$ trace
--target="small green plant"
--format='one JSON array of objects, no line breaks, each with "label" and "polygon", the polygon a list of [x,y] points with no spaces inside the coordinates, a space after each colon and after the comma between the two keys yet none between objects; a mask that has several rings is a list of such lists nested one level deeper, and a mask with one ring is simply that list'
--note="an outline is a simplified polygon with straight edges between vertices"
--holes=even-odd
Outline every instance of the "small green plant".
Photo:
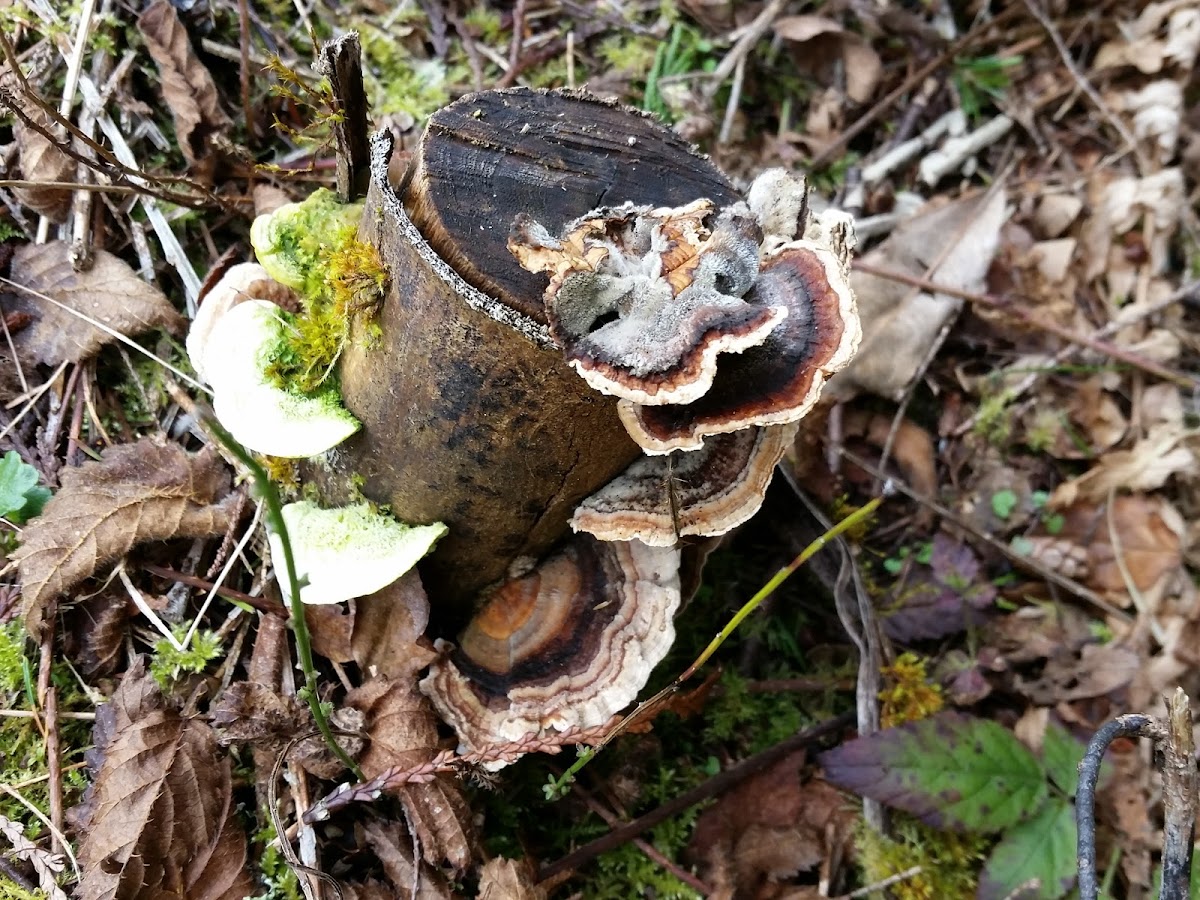
[{"label": "small green plant", "polygon": [[956,57],[954,61],[953,82],[958,93],[962,110],[969,120],[977,119],[986,107],[1002,97],[1011,84],[1010,70],[1024,62],[1021,56],[999,57],[990,55],[976,58]]},{"label": "small green plant", "polygon": [[905,563],[910,557],[918,563],[927,565],[931,562],[933,545],[931,541],[924,541],[912,546],[904,546],[898,549],[895,554],[884,559],[882,565],[885,571],[894,576],[899,575],[904,568]]},{"label": "small green plant", "polygon": [[[193,635],[190,645],[182,651],[165,638],[156,642],[149,672],[164,693],[169,692],[173,684],[185,674],[198,674],[204,671],[210,663],[221,655],[222,647],[219,639],[213,631],[200,630]],[[185,623],[172,629],[177,640],[181,642],[189,627]]]},{"label": "small green plant", "polygon": [[1006,446],[1011,436],[1013,424],[1013,412],[1011,406],[1014,396],[1010,390],[1003,389],[984,396],[977,411],[973,428],[973,433],[994,445],[1002,448]]},{"label": "small green plant", "polygon": [[0,460],[0,517],[19,525],[40,514],[51,493],[49,489],[38,484],[39,478],[37,469],[23,462],[17,452],[10,450]]},{"label": "small green plant", "polygon": [[[254,896],[251,900],[302,900],[304,895],[300,887],[296,873],[287,862],[278,846],[273,844],[276,833],[273,826],[269,825],[253,836],[253,842],[263,848],[258,859],[258,867],[261,880],[266,889],[263,893]],[[263,816],[269,821],[269,816]]]},{"label": "small green plant", "polygon": [[664,93],[661,81],[665,77],[685,74],[694,71],[708,71],[715,67],[716,61],[712,55],[713,45],[696,30],[677,22],[673,27],[667,41],[658,46],[651,69],[647,76],[642,106],[644,110],[655,114],[669,122],[674,120],[675,112]]},{"label": "small green plant", "polygon": [[[1041,884],[1035,897],[1054,900],[1068,893],[1075,876],[1076,827],[1074,805],[1077,766],[1086,748],[1053,719],[1045,731],[1040,755],[1036,755],[998,722],[945,711],[933,717],[887,729],[847,743],[820,756],[828,780],[835,785],[902,810],[925,825],[966,835],[994,835],[998,838],[979,873],[978,899],[1001,900],[1035,878]],[[965,895],[913,893],[914,898]]]},{"label": "small green plant", "polygon": [[1019,503],[1019,499],[1015,491],[1006,488],[995,492],[991,498],[991,509],[996,518],[1003,521],[1008,519],[1016,509]]},{"label": "small green plant", "polygon": [[1031,493],[1031,502],[1040,519],[1042,526],[1049,535],[1058,535],[1065,526],[1065,519],[1063,515],[1052,511],[1047,508],[1050,497],[1049,491],[1039,490]]}]

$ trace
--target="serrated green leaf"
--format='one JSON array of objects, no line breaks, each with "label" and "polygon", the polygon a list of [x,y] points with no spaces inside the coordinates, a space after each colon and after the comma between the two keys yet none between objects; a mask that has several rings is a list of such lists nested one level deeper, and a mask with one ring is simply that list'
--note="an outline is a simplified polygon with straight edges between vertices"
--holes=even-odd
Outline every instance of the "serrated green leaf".
[{"label": "serrated green leaf", "polygon": [[10,450],[0,460],[0,517],[10,518],[19,523],[39,513],[50,493],[44,488],[38,488],[38,471],[22,461],[16,452]]},{"label": "serrated green leaf", "polygon": [[1078,777],[1078,765],[1086,750],[1085,743],[1075,737],[1058,721],[1052,717],[1048,721],[1042,744],[1042,760],[1050,780],[1069,797],[1074,798],[1076,793]]},{"label": "serrated green leaf", "polygon": [[913,722],[852,741],[821,755],[827,779],[838,786],[909,812],[931,826],[983,832],[1001,831],[1035,812],[1045,801],[1048,791],[1046,773],[1038,759],[1007,730],[997,723],[947,711],[929,719]]},{"label": "serrated green leaf", "polygon": [[1014,895],[1024,900],[1056,900],[1067,893],[1075,879],[1077,831],[1074,806],[1061,798],[1053,798],[1030,819],[1011,828],[995,847],[981,874],[977,900],[998,900],[1012,896],[1022,886],[1036,879],[1039,885]]}]

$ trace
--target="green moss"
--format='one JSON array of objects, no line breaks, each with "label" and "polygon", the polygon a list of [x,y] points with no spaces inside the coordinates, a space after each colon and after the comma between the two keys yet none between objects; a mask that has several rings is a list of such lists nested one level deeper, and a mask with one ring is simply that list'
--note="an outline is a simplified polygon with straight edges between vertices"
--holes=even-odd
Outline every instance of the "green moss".
[{"label": "green moss", "polygon": [[504,39],[505,33],[502,26],[502,19],[499,11],[483,6],[479,6],[474,8],[464,16],[463,22],[479,40],[486,44],[500,44]]},{"label": "green moss", "polygon": [[880,705],[881,727],[887,728],[927,718],[940,711],[946,705],[940,686],[930,679],[924,658],[913,652],[906,652],[898,656],[893,664],[884,668],[881,674],[885,682],[879,693]]},{"label": "green moss", "polygon": [[[0,720],[0,782],[17,787],[26,800],[44,812],[49,810],[47,757],[43,735],[33,718],[6,717]],[[28,640],[20,621],[12,621],[0,626],[0,702],[8,709],[28,711],[33,709],[34,686],[37,680],[36,646]],[[76,804],[87,784],[83,769],[72,768],[91,744],[91,722],[63,718],[58,723],[60,744],[66,749],[62,760],[64,800],[67,806]],[[51,669],[51,684],[56,688],[60,711],[90,710],[92,705],[67,663],[56,663]],[[30,822],[30,812],[16,799],[7,795],[0,797],[0,815],[15,821]],[[28,836],[35,841],[38,835],[31,830]]]},{"label": "green moss", "polygon": [[[194,634],[188,647],[183,650],[177,649],[173,643],[164,638],[156,642],[149,672],[164,693],[168,693],[175,682],[186,674],[198,674],[204,671],[211,662],[220,657],[223,649],[216,633],[206,630],[199,630]],[[176,639],[181,642],[188,629],[186,624],[173,628]]]},{"label": "green moss", "polygon": [[[296,873],[287,862],[278,846],[271,846],[276,834],[274,828],[269,824],[253,836],[253,844],[263,847],[257,861],[260,879],[266,890],[262,893],[254,896],[249,900],[302,900],[303,896]],[[270,817],[264,813],[262,818],[269,823]]]},{"label": "green moss", "polygon": [[357,314],[374,315],[388,282],[386,272],[374,246],[358,240],[357,230],[363,204],[344,205],[327,189],[319,189],[301,203],[291,204],[255,221],[251,237],[259,261],[275,279],[302,292],[302,313],[286,320],[288,325],[281,342],[267,349],[266,371],[278,385],[309,395],[326,384],[349,336],[351,319]]},{"label": "green moss", "polygon": [[360,21],[358,26],[366,65],[364,73],[374,113],[381,116],[407,113],[419,124],[451,100],[450,86],[470,77],[468,66],[456,62],[448,66],[440,60],[419,58],[412,53],[404,41],[397,40],[393,33]]},{"label": "green moss", "polygon": [[636,79],[644,79],[654,64],[659,41],[647,34],[638,35],[620,34],[604,39],[597,48],[597,54],[607,67],[624,73]]},{"label": "green moss", "polygon": [[864,884],[874,884],[917,866],[921,866],[921,873],[889,887],[889,895],[898,900],[936,900],[975,896],[978,873],[990,841],[986,836],[935,830],[921,824],[907,815],[894,812],[892,820],[894,838],[888,838],[869,828],[860,820],[855,840],[861,877]]}]

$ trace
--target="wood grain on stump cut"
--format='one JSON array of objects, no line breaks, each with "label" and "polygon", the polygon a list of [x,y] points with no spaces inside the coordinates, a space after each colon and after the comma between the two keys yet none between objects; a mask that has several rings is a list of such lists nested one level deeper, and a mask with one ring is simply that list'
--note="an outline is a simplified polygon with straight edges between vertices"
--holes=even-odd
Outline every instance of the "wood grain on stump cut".
[{"label": "wood grain on stump cut", "polygon": [[362,475],[365,496],[390,505],[397,518],[414,523],[445,522],[451,531],[421,568],[435,602],[465,610],[483,588],[504,578],[512,564],[539,559],[568,532],[567,522],[577,503],[624,469],[639,453],[618,419],[615,401],[590,389],[550,343],[540,308],[545,279],[521,270],[505,247],[512,218],[525,211],[554,229],[600,205],[624,203],[677,204],[706,195],[723,204],[736,198],[732,188],[711,163],[691,152],[677,137],[639,114],[578,95],[515,90],[472,95],[435,114],[419,150],[410,189],[425,241],[386,179],[392,140],[377,135],[372,148],[372,179],[360,235],[378,248],[392,281],[377,321],[383,339],[368,342],[360,322],[340,362],[345,405],[365,424],[362,431],[335,454],[337,471]]}]

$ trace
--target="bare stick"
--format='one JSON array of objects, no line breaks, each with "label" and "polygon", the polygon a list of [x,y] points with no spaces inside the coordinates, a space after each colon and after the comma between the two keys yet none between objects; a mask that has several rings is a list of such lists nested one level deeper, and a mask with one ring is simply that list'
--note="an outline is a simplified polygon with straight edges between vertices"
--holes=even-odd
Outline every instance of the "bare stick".
[{"label": "bare stick", "polygon": [[1167,739],[1163,747],[1162,772],[1163,776],[1164,838],[1162,854],[1162,882],[1159,900],[1187,900],[1190,894],[1190,882],[1194,841],[1194,829],[1197,810],[1197,776],[1191,711],[1188,695],[1179,687],[1167,701]]},{"label": "bare stick", "polygon": [[320,47],[317,70],[329,79],[334,116],[333,127],[336,150],[336,182],[339,199],[348,204],[365,195],[369,178],[369,150],[367,138],[367,105],[361,67],[361,52],[358,34],[351,32],[325,44]]},{"label": "bare stick", "polygon": [[724,82],[746,58],[754,46],[772,25],[774,21],[783,11],[787,0],[771,0],[745,29],[734,45],[713,71],[706,91],[709,96],[713,96]]},{"label": "bare stick", "polygon": [[1118,737],[1144,736],[1155,737],[1161,733],[1161,728],[1152,717],[1136,714],[1119,716],[1102,726],[1092,738],[1079,765],[1079,779],[1076,796],[1078,885],[1080,900],[1096,900],[1098,892],[1095,852],[1095,793],[1104,754],[1110,744]]}]

